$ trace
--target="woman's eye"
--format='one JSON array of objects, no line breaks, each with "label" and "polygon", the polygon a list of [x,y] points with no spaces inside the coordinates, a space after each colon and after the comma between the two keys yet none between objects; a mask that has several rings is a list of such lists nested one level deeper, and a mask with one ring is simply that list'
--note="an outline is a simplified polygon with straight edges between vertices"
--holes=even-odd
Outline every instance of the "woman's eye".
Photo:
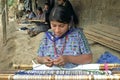
[{"label": "woman's eye", "polygon": [[65,27],[63,26],[65,25],[60,25],[61,28]]},{"label": "woman's eye", "polygon": [[56,27],[56,25],[52,25],[52,27]]}]

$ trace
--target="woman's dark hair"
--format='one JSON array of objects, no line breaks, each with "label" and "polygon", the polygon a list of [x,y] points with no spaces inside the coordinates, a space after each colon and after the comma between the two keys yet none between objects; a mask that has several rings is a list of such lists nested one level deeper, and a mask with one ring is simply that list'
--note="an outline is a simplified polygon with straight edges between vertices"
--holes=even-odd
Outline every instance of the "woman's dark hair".
[{"label": "woman's dark hair", "polygon": [[31,12],[31,10],[26,10],[26,14],[27,13]]},{"label": "woman's dark hair", "polygon": [[63,23],[70,23],[71,19],[71,17],[67,10],[64,6],[59,5],[57,6],[51,11],[49,19],[51,20],[49,21],[57,21]]},{"label": "woman's dark hair", "polygon": [[46,3],[43,4],[49,6],[49,5],[50,4],[46,2]]},{"label": "woman's dark hair", "polygon": [[41,7],[37,7],[37,10],[42,11],[43,11]]},{"label": "woman's dark hair", "polygon": [[63,0],[64,2],[68,0]]}]

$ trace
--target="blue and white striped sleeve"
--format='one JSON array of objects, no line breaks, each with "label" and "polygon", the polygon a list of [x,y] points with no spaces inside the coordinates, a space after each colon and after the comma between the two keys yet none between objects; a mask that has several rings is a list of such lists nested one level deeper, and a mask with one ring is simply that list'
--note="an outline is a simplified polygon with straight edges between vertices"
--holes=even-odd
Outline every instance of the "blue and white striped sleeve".
[{"label": "blue and white striped sleeve", "polygon": [[90,47],[88,43],[87,39],[82,30],[81,30],[79,31],[78,32],[79,41],[79,45],[81,53],[82,54],[88,54],[92,53],[90,49]]}]

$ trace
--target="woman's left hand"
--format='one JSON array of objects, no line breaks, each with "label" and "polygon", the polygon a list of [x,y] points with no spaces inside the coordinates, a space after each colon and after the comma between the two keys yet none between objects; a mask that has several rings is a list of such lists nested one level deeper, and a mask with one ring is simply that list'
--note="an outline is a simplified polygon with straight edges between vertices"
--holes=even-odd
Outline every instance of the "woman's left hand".
[{"label": "woman's left hand", "polygon": [[53,64],[59,66],[64,66],[65,64],[66,62],[67,64],[67,56],[59,56],[58,58],[53,60]]}]

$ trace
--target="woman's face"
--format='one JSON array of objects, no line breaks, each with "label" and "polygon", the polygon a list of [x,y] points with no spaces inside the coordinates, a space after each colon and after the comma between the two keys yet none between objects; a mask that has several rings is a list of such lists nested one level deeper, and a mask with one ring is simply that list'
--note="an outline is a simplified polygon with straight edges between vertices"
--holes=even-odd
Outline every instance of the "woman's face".
[{"label": "woman's face", "polygon": [[44,7],[46,11],[49,7],[47,6],[49,5],[46,5]]},{"label": "woman's face", "polygon": [[63,4],[65,2],[62,0],[58,0],[58,4]]},{"label": "woman's face", "polygon": [[38,10],[36,10],[37,14],[42,14],[42,11]]},{"label": "woman's face", "polygon": [[53,31],[55,35],[56,36],[60,37],[61,36],[68,31],[69,27],[69,25],[64,23],[61,23],[57,21],[53,21],[49,22],[51,23],[51,28]]}]

